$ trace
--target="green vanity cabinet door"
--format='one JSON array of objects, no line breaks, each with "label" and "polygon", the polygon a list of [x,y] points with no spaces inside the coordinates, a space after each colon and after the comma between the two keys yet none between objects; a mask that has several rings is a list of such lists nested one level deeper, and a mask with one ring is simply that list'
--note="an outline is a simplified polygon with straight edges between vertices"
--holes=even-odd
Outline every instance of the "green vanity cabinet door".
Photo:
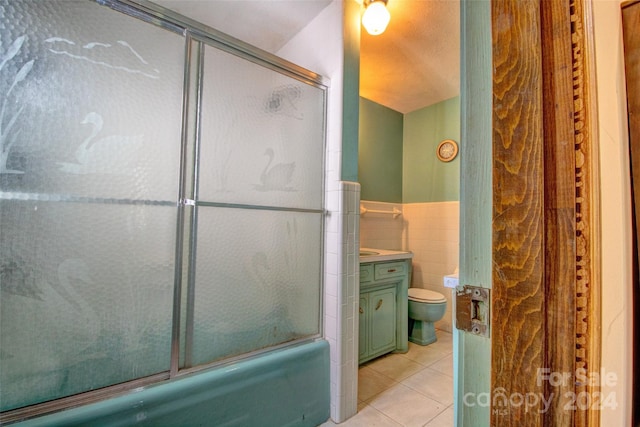
[{"label": "green vanity cabinet door", "polygon": [[378,287],[374,290],[360,292],[359,308],[359,362],[361,363],[381,355],[395,350],[397,342],[397,282],[382,288]]},{"label": "green vanity cabinet door", "polygon": [[376,355],[395,350],[396,344],[396,285],[390,287],[369,293],[370,335],[370,350],[372,355]]},{"label": "green vanity cabinet door", "polygon": [[360,294],[359,305],[359,360],[361,360],[368,355],[368,336],[369,332],[368,323],[368,294]]},{"label": "green vanity cabinet door", "polygon": [[393,259],[361,263],[359,280],[360,288],[359,311],[359,365],[389,352],[402,353],[408,352],[408,323],[407,296],[411,270],[411,258],[406,258]]}]

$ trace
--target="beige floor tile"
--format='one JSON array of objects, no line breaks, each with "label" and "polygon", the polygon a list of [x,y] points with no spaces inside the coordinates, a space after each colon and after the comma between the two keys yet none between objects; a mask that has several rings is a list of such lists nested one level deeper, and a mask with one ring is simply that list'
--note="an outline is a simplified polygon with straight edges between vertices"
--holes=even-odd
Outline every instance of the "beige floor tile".
[{"label": "beige floor tile", "polygon": [[397,354],[392,354],[377,359],[366,365],[368,367],[375,371],[380,373],[396,381],[400,381],[424,369],[424,366],[407,358],[403,355]]},{"label": "beige floor tile", "polygon": [[451,353],[452,353],[452,343],[450,342],[442,342],[439,340],[435,342],[424,347],[430,348],[430,350],[441,352],[446,354]]},{"label": "beige floor tile", "polygon": [[453,404],[453,379],[449,376],[430,368],[427,368],[405,379],[401,383],[438,402],[446,406]]},{"label": "beige floor tile", "polygon": [[431,421],[424,426],[426,427],[454,427],[454,417],[453,406],[451,406],[448,408]]},{"label": "beige floor tile", "polygon": [[360,409],[356,415],[342,423],[336,424],[329,420],[329,421],[321,425],[320,427],[327,427],[339,425],[341,427],[401,427],[401,424],[386,416],[382,413],[369,405],[366,405]]},{"label": "beige floor tile", "polygon": [[[340,425],[350,427],[367,427],[371,426],[392,427],[404,426],[437,427],[453,427],[452,335],[444,331],[437,330],[438,341],[427,346],[421,346],[409,342],[409,351],[405,354],[390,354],[366,363],[359,368],[358,403],[358,414]],[[329,421],[321,427],[336,426]]]},{"label": "beige floor tile", "polygon": [[444,347],[436,348],[438,347],[431,347],[436,343],[426,346],[421,346],[413,343],[409,343],[409,351],[403,356],[424,366],[428,366],[440,360],[450,354],[451,350]]},{"label": "beige floor tile", "polygon": [[368,404],[388,417],[407,427],[421,427],[436,417],[436,416],[447,407],[429,398],[402,384],[398,384],[369,400]]},{"label": "beige floor tile", "polygon": [[358,374],[358,400],[365,401],[396,384],[396,381],[374,370],[367,366],[359,367]]},{"label": "beige floor tile", "polygon": [[442,342],[450,344],[452,344],[453,340],[453,335],[452,333],[440,330],[436,330],[436,334],[438,341],[438,342]]},{"label": "beige floor tile", "polygon": [[453,378],[453,355],[451,354],[438,361],[431,365],[429,367],[445,374]]}]

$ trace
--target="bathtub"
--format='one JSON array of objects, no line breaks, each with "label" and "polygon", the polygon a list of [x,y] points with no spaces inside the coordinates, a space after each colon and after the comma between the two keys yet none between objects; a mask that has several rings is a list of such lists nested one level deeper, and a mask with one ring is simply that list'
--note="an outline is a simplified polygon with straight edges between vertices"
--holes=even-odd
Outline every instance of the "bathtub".
[{"label": "bathtub", "polygon": [[330,403],[329,343],[323,339],[312,342],[281,349],[252,358],[203,371],[136,390],[110,399],[14,424],[21,426],[127,426],[134,425],[161,427],[216,426],[261,426],[317,426],[329,419]]}]

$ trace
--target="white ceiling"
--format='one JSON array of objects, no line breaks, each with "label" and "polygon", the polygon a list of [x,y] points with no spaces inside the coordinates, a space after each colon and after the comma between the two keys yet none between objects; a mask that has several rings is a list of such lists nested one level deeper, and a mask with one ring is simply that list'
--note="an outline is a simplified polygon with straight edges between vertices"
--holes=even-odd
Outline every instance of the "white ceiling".
[{"label": "white ceiling", "polygon": [[[362,28],[361,45],[361,73],[360,93],[363,97],[402,113],[407,113],[458,95],[460,75],[459,68],[460,47],[459,0],[388,0],[391,21],[385,33],[378,36],[371,36]],[[154,2],[267,51],[275,53],[329,4],[331,0],[155,0]]]},{"label": "white ceiling", "polygon": [[363,28],[361,38],[361,52],[360,95],[368,99],[403,113],[407,113],[459,95],[460,67],[460,0],[389,0],[387,6],[392,18],[385,32],[377,36],[371,36]]},{"label": "white ceiling", "polygon": [[190,18],[266,51],[275,53],[312,20],[329,4],[332,0],[153,0],[153,2],[170,9]]}]

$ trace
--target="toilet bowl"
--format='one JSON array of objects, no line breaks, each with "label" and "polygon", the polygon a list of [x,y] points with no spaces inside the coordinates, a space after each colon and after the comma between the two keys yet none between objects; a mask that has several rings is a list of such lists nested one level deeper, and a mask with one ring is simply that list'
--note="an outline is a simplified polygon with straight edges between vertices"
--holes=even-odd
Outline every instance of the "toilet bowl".
[{"label": "toilet bowl", "polygon": [[409,322],[408,327],[409,335],[408,339],[412,342],[421,345],[429,345],[437,340],[434,323],[439,320],[445,315],[447,299],[441,294],[437,292],[425,289],[417,288],[408,288],[408,310]]}]

